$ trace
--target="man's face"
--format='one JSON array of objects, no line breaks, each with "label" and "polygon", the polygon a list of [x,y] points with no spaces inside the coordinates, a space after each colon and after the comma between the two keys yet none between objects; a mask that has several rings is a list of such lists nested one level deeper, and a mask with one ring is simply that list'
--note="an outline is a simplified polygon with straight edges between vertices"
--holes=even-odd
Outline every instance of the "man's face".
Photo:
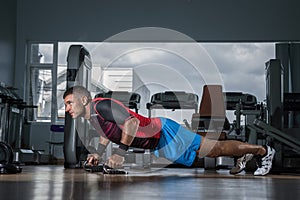
[{"label": "man's face", "polygon": [[79,117],[84,116],[85,112],[85,108],[80,98],[77,98],[72,94],[68,95],[67,95],[64,100],[65,108],[65,112],[67,112],[71,115],[73,119],[75,119]]}]

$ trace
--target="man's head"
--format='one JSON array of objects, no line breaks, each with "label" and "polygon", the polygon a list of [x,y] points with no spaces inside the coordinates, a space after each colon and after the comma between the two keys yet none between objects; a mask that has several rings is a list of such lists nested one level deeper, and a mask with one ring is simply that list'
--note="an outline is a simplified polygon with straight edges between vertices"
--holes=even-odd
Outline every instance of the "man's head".
[{"label": "man's head", "polygon": [[72,117],[72,118],[76,118],[80,117],[89,118],[89,104],[91,101],[92,100],[90,92],[85,88],[81,86],[75,86],[66,90],[63,96],[65,107],[65,111],[69,113]]}]

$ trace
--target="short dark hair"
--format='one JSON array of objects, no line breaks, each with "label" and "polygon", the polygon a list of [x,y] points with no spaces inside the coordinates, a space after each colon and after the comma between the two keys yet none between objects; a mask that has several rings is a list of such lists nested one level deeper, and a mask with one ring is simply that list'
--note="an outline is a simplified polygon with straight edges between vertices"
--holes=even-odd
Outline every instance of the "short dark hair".
[{"label": "short dark hair", "polygon": [[93,99],[92,98],[90,93],[85,87],[81,86],[74,86],[69,88],[64,92],[63,99],[67,98],[65,97],[67,96],[74,93],[75,92],[81,95],[81,96],[85,96],[88,97],[89,100]]}]

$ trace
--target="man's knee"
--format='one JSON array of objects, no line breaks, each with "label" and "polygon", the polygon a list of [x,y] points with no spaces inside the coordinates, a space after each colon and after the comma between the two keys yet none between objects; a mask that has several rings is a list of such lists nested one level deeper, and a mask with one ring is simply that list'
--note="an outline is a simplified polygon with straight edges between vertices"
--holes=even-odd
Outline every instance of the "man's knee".
[{"label": "man's knee", "polygon": [[216,157],[221,156],[221,155],[223,151],[223,146],[221,141],[216,141],[211,149],[207,155],[207,157],[211,157],[215,158]]}]

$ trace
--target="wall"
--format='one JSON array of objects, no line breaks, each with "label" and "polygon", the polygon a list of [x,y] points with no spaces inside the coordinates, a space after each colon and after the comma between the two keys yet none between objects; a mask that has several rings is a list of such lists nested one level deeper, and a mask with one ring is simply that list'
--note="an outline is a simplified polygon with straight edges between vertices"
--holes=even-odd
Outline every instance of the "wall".
[{"label": "wall", "polygon": [[296,0],[254,0],[248,1],[242,0],[228,0],[224,1],[216,0],[127,0],[90,0],[86,1],[76,0],[66,0],[62,1],[58,0],[47,1],[33,0],[18,0],[19,13],[18,23],[19,29],[18,35],[22,38],[42,40],[95,41],[102,41],[115,34],[129,29],[141,27],[162,27],[176,30],[182,32],[199,41],[248,41],[256,40],[260,41],[299,40],[300,30],[298,20],[300,17],[298,10],[300,2]]},{"label": "wall", "polygon": [[15,87],[22,88],[25,80],[24,73],[17,73],[24,72],[26,52],[25,48],[27,40],[44,40],[75,41],[102,41],[120,32],[135,28],[144,27],[161,27],[175,30],[181,32],[198,41],[207,41],[214,42],[223,41],[227,42],[238,41],[281,41],[300,40],[300,27],[298,21],[300,18],[300,12],[298,12],[300,1],[294,0],[250,0],[252,1],[230,0],[223,1],[217,0],[154,0],[150,1],[144,0],[91,0],[87,1],[77,0],[53,0],[49,1],[31,0],[17,0],[18,4],[17,14],[17,45],[16,60]]},{"label": "wall", "polygon": [[0,34],[0,82],[2,82],[9,86],[13,86],[14,82],[13,80],[14,76],[15,54],[15,49],[16,27],[16,4],[17,6],[16,0],[11,0],[7,1],[4,0],[0,0],[0,25],[1,29]]}]

